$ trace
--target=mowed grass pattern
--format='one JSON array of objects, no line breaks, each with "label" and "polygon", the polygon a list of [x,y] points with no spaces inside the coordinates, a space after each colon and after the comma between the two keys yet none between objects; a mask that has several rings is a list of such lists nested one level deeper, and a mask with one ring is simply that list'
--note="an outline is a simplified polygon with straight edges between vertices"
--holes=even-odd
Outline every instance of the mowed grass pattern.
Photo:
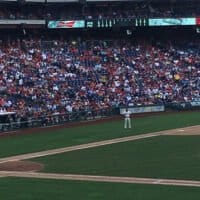
[{"label": "mowed grass pattern", "polygon": [[73,181],[51,180],[38,179],[20,178],[0,178],[0,195],[1,199],[10,200],[75,200],[188,200],[190,199],[195,200],[199,200],[200,194],[200,189],[191,187],[164,186],[156,185],[125,184],[115,183],[105,183],[89,182]]},{"label": "mowed grass pattern", "polygon": [[135,135],[176,128],[188,126],[196,125],[200,124],[200,112],[179,112],[181,113],[154,116],[139,118],[132,119],[133,129],[129,130],[124,130],[123,125],[123,120],[118,121],[106,122],[100,124],[94,125],[87,125],[79,127],[61,129],[48,132],[42,129],[35,134],[27,135],[19,135],[11,137],[0,138],[0,145],[1,149],[0,153],[0,157],[4,157],[21,154],[40,151],[44,150],[70,146],[109,139],[128,136],[131,135]]},{"label": "mowed grass pattern", "polygon": [[[153,185],[128,184],[72,181],[23,178],[15,178],[7,177],[5,178],[0,178],[0,199],[13,200],[64,200],[68,199],[73,200],[130,200],[167,200],[171,199],[182,200],[199,200],[200,196],[200,188]],[[172,161],[166,158],[170,155],[173,160],[180,159],[184,159],[185,152],[180,149],[187,148],[186,156],[191,157],[199,162],[198,154],[199,150],[199,137],[193,138],[195,144],[191,144],[192,141],[186,139],[178,144],[179,147],[177,152],[173,151],[175,143],[168,139],[170,137],[163,137],[161,141],[160,138],[151,138],[134,142],[122,143],[119,149],[113,154],[112,149],[114,145],[102,147],[103,149],[99,147],[88,151],[75,152],[74,156],[70,151],[67,155],[61,154],[53,161],[46,163],[46,170],[51,170],[51,167],[55,164],[53,171],[57,170],[61,172],[61,169],[58,169],[58,160],[64,159],[63,172],[66,171],[66,160],[71,161],[69,168],[75,166],[74,173],[78,168],[80,173],[94,173],[109,174],[126,175],[125,171],[119,172],[121,166],[125,167],[128,175],[132,167],[133,160],[139,160],[135,162],[137,170],[134,172],[140,175],[151,176],[151,171],[154,176],[156,167],[158,167],[159,161],[155,162],[158,157],[161,157],[161,162],[169,164]],[[12,137],[0,138],[0,157],[4,157],[13,155],[63,147],[114,138],[140,134],[200,124],[199,115],[199,112],[192,113],[181,113],[132,119],[134,127],[131,131],[123,129],[123,120],[115,122],[111,122],[94,125],[89,125],[80,127],[63,129],[49,132],[42,130],[38,131],[38,134],[26,135],[20,135]],[[156,176],[165,176],[169,174],[173,175],[174,169],[169,173],[169,171],[157,173]],[[193,162],[193,176],[199,177],[198,172],[199,168],[195,169],[196,163]],[[121,155],[125,154],[126,163],[122,163]],[[144,146],[150,147],[152,151],[146,152]],[[177,173],[185,173],[187,171],[180,171],[182,168],[177,169]],[[94,170],[95,162],[99,163],[99,166]],[[86,168],[89,166],[93,168],[91,171]],[[127,148],[127,144],[134,148]],[[145,164],[152,167],[146,168]],[[51,160],[54,157],[47,157]],[[166,152],[161,156],[161,152]],[[70,157],[75,156],[74,160]],[[190,162],[187,165],[192,166]],[[131,164],[129,167],[129,161]]]},{"label": "mowed grass pattern", "polygon": [[167,178],[200,180],[200,172],[199,168],[200,164],[200,136],[160,136],[156,137],[116,144],[71,152],[38,158],[33,160],[44,164],[45,166],[44,171],[47,172],[77,174],[99,175],[135,177]]}]

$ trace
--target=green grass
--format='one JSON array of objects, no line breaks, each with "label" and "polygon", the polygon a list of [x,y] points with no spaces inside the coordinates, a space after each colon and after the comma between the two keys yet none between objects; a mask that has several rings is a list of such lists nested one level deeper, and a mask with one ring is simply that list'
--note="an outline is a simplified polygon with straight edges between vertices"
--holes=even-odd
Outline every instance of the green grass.
[{"label": "green grass", "polygon": [[50,172],[76,174],[102,175],[143,177],[166,178],[200,180],[200,172],[199,168],[200,164],[200,136],[161,136],[122,143],[115,144],[88,149],[70,152],[33,159],[33,160],[45,164],[44,172]]},{"label": "green grass", "polygon": [[[167,136],[163,137],[159,137],[112,145],[62,154],[33,160],[42,161],[46,164],[45,171],[81,173],[90,174],[110,174],[120,176],[127,176],[131,174],[135,176],[156,177],[181,177],[199,179],[200,149],[200,139],[198,136],[188,137]],[[5,178],[0,178],[0,199],[13,200],[97,200],[161,200],[169,200],[173,199],[180,200],[200,200],[200,188],[168,186],[112,183],[88,182],[40,179],[16,178],[7,177]],[[140,134],[200,124],[199,115],[199,112],[192,113],[181,113],[132,119],[134,127],[131,131],[123,129],[123,120],[119,121],[64,129],[48,132],[41,130],[39,134],[21,135],[4,138],[0,138],[0,157],[3,157],[25,153],[57,148],[74,145],[114,138]],[[155,170],[164,165],[160,170]]]},{"label": "green grass", "polygon": [[199,200],[200,196],[200,188],[188,187],[168,186],[131,184],[109,183],[86,182],[74,181],[50,180],[37,179],[21,178],[0,178],[0,198],[3,200],[162,200],[188,200],[190,199],[195,200]]},{"label": "green grass", "polygon": [[41,129],[40,134],[22,135],[4,138],[0,138],[0,145],[1,149],[0,153],[0,157],[4,157],[26,153],[68,146],[103,140],[126,136],[130,135],[134,135],[169,129],[194,125],[200,124],[199,112],[195,112],[187,113],[182,112],[180,113],[172,114],[156,116],[140,118],[133,119],[132,123],[134,128],[130,131],[124,130],[123,127],[123,120],[110,122],[94,125],[88,125],[80,127],[62,129],[50,132],[43,134],[46,131]]}]

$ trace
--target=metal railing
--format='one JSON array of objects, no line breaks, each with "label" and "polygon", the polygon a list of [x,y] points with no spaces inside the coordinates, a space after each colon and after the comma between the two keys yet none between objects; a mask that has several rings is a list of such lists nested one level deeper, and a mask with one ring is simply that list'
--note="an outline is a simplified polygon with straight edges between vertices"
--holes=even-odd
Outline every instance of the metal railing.
[{"label": "metal railing", "polygon": [[0,132],[7,132],[19,129],[31,128],[36,127],[42,127],[58,125],[64,124],[70,122],[76,122],[94,120],[103,118],[114,115],[118,110],[119,109],[111,108],[104,108],[106,109],[91,110],[87,111],[85,110],[68,113],[62,114],[45,115],[41,117],[36,118],[28,117],[26,119],[18,118],[9,122],[4,123],[0,123]]},{"label": "metal railing", "polygon": [[[115,115],[120,114],[120,110],[124,108],[123,106],[119,108],[117,107],[111,108],[113,107],[94,110],[82,110],[74,112],[61,114],[44,115],[40,117],[36,118],[31,117],[23,118],[23,119],[19,117],[10,118],[11,119],[9,122],[5,122],[5,123],[0,122],[0,132],[7,132],[22,129],[37,127],[44,127],[65,124],[72,122],[88,121],[100,119],[111,116]],[[170,103],[163,105],[166,109],[171,109],[176,111],[179,110],[199,110],[200,108],[200,102],[198,101],[193,104],[195,102],[184,102]],[[149,111],[149,107],[153,107],[157,108],[153,111],[161,111],[161,110],[156,109],[161,107],[157,105],[148,106],[150,105],[138,106],[134,107],[138,111],[134,113],[144,113],[148,111]],[[153,112],[152,110],[149,112]]]}]

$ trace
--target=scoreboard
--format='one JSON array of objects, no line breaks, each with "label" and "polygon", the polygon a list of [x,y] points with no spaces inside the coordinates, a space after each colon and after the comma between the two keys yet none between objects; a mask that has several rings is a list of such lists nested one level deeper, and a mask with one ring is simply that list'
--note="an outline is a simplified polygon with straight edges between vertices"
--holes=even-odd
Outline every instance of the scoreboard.
[{"label": "scoreboard", "polygon": [[50,28],[89,28],[87,29],[94,28],[102,28],[123,27],[142,27],[146,26],[150,27],[169,26],[200,26],[200,17],[193,17],[189,18],[113,18],[97,19],[75,20],[55,21],[48,21],[47,23],[47,27]]},{"label": "scoreboard", "polygon": [[86,20],[85,23],[85,27],[88,28],[102,28],[117,27],[140,26],[148,26],[148,19],[142,18],[113,18],[111,19],[104,19],[90,20]]}]

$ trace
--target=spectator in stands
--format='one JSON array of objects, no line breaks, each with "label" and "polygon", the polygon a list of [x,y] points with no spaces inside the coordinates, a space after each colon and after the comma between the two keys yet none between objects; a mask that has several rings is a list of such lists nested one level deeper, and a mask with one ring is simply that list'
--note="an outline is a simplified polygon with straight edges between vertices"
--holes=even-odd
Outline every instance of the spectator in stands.
[{"label": "spectator in stands", "polygon": [[183,49],[181,46],[170,43],[145,44],[141,42],[137,44],[131,44],[130,41],[110,41],[110,43],[103,41],[92,41],[87,43],[83,41],[64,41],[53,40],[48,48],[41,44],[41,40],[30,39],[32,40],[24,40],[21,44],[18,40],[0,44],[0,87],[3,88],[0,103],[0,107],[9,111],[16,111],[18,115],[23,119],[37,118],[46,115],[56,117],[48,119],[56,122],[58,114],[71,113],[75,111],[86,112],[91,114],[95,110],[113,107],[132,105],[141,105],[156,104],[174,102],[186,102],[191,101],[193,97],[199,97],[200,85],[200,74],[199,65],[200,61],[199,52],[199,40],[190,47],[186,45]]}]

